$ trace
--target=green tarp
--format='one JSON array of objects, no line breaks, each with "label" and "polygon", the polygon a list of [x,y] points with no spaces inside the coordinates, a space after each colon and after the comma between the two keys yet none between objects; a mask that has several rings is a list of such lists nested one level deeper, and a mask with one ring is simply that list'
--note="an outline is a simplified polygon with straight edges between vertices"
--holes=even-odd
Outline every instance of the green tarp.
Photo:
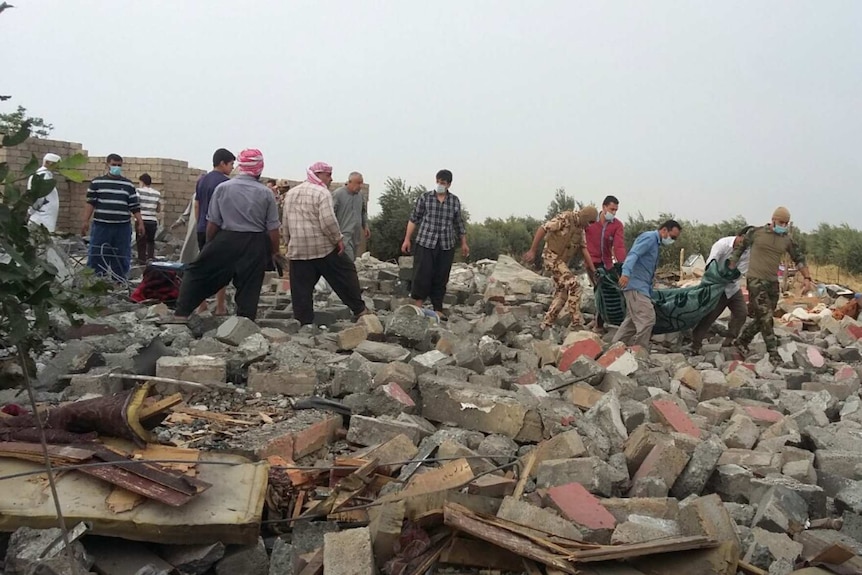
[{"label": "green tarp", "polygon": [[[740,271],[727,268],[726,263],[721,269],[713,261],[708,265],[699,285],[689,287],[654,290],[652,298],[656,313],[656,323],[653,330],[654,334],[670,333],[691,329],[715,307],[726,285],[739,279]],[[619,269],[599,270],[599,280],[595,292],[597,313],[601,313],[607,324],[620,325],[625,316],[625,301],[617,284],[619,273]]]}]

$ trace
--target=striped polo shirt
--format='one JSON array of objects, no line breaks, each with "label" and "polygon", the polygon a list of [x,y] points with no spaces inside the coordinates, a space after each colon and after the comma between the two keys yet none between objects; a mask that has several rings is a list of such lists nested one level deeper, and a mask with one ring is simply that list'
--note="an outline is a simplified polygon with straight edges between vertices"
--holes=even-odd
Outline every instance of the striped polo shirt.
[{"label": "striped polo shirt", "polygon": [[158,222],[157,209],[160,199],[160,192],[150,187],[137,188],[137,190],[141,211],[141,216],[144,221]]},{"label": "striped polo shirt", "polygon": [[126,178],[119,176],[104,175],[97,178],[92,181],[87,192],[87,203],[94,206],[93,222],[116,224],[129,223],[131,215],[141,211],[138,195],[134,184]]}]

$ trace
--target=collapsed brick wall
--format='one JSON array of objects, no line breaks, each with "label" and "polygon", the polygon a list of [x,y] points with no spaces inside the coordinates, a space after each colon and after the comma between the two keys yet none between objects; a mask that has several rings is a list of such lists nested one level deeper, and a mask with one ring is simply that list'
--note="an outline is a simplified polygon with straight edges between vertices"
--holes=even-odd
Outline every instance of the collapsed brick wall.
[{"label": "collapsed brick wall", "polygon": [[[80,233],[86,201],[86,192],[90,181],[106,172],[104,156],[90,156],[80,143],[48,139],[31,138],[21,145],[13,148],[0,148],[0,162],[8,162],[11,170],[20,173],[34,156],[41,165],[42,156],[50,151],[65,159],[79,153],[88,157],[88,162],[81,170],[86,178],[83,183],[72,182],[59,175],[55,175],[60,196],[60,211],[57,228],[59,233]],[[163,158],[149,158],[124,156],[123,174],[137,185],[139,176],[147,172],[153,179],[153,187],[161,192],[164,215],[163,225],[169,226],[182,214],[193,197],[197,179],[208,170],[191,167],[186,161]],[[361,190],[367,203],[370,195],[367,183]],[[329,188],[333,191],[344,184],[334,182]],[[302,182],[289,179],[291,188]],[[358,253],[365,250],[364,239]],[[262,180],[271,177],[278,177],[263,175]]]}]

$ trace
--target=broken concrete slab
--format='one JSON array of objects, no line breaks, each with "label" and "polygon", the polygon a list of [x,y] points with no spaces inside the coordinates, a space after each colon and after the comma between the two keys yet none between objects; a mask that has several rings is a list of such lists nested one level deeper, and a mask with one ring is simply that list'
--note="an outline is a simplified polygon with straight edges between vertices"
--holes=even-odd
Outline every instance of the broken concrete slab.
[{"label": "broken concrete slab", "polygon": [[369,527],[362,527],[342,531],[335,533],[327,533],[324,538],[324,570],[327,575],[376,575],[374,555]]}]

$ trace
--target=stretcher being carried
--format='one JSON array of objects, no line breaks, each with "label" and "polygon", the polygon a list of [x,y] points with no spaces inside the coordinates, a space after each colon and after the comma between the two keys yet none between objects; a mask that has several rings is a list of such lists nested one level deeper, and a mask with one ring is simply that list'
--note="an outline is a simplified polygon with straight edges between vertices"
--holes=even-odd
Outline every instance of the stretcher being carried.
[{"label": "stretcher being carried", "polygon": [[[728,268],[726,263],[720,268],[713,259],[707,266],[700,284],[684,288],[673,288],[653,290],[652,299],[656,314],[656,323],[653,329],[653,334],[662,334],[682,331],[693,328],[714,308],[727,285],[738,280],[741,275],[738,270]],[[626,306],[622,291],[618,285],[622,265],[617,264],[611,269],[597,269],[597,284],[594,290],[597,313],[601,314],[606,324],[613,325],[620,325],[625,317]]]}]

